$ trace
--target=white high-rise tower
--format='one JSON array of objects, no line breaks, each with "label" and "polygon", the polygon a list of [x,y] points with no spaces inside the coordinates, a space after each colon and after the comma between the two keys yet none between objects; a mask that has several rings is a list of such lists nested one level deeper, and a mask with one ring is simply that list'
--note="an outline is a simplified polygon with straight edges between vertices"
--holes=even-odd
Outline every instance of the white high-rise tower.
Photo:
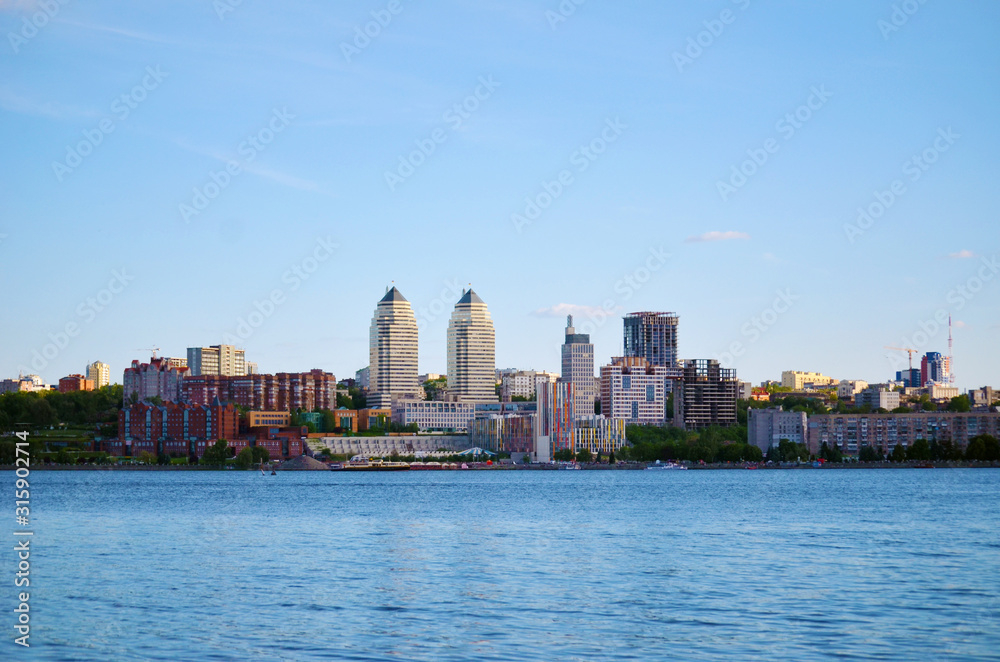
[{"label": "white high-rise tower", "polygon": [[418,381],[418,332],[416,320],[411,305],[393,285],[378,303],[371,323],[370,334],[369,394],[368,401],[369,407],[390,407],[393,398],[423,398],[423,391]]},{"label": "white high-rise tower", "polygon": [[447,333],[447,372],[448,394],[467,401],[496,402],[495,345],[495,333],[493,324],[485,303],[470,287],[456,304],[449,322]]}]

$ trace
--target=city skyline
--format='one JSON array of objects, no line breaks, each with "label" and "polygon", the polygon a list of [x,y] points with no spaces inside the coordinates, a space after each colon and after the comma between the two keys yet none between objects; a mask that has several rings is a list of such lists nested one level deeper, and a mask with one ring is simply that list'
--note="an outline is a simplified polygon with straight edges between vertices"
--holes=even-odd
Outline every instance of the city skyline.
[{"label": "city skyline", "polygon": [[[30,38],[20,35],[38,3],[3,3],[0,16],[8,53],[0,63],[5,145],[0,230],[3,283],[0,304],[14,322],[2,331],[1,375],[13,377],[22,366],[53,383],[99,359],[117,374],[155,345],[172,355],[234,339],[266,372],[323,369],[347,377],[368,363],[367,321],[374,296],[394,279],[406,291],[420,326],[419,372],[445,372],[447,315],[470,282],[489,302],[497,333],[496,366],[558,371],[563,320],[569,313],[594,345],[597,365],[622,354],[620,316],[642,310],[676,311],[683,319],[679,358],[715,357],[755,384],[790,368],[879,383],[907,367],[907,356],[886,346],[948,353],[946,316],[954,316],[954,369],[960,389],[996,383],[1000,372],[995,180],[1000,133],[994,123],[1000,58],[992,44],[1000,7],[987,2],[923,6],[901,26],[892,24],[892,4],[849,2],[804,12],[790,2],[765,7],[741,0],[712,6],[582,5],[569,17],[546,3],[406,5],[361,48],[355,37],[385,6],[323,8],[292,2],[280,11],[243,3],[219,14],[209,6],[181,3],[170,13],[146,7],[65,4]],[[33,355],[67,336],[41,369],[31,366]]]}]

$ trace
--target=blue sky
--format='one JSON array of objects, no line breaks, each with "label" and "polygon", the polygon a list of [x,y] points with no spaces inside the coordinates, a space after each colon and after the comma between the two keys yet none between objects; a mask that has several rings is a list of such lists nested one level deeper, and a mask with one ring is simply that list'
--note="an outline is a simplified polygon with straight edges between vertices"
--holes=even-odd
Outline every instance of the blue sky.
[{"label": "blue sky", "polygon": [[[497,366],[557,370],[565,313],[576,313],[578,330],[592,333],[598,364],[621,352],[621,314],[638,310],[676,311],[681,317],[680,352],[684,358],[719,357],[755,383],[789,369],[821,371],[834,377],[883,381],[906,362],[885,345],[947,352],[947,330],[935,320],[953,315],[957,383],[963,388],[1000,384],[1000,276],[997,222],[1000,77],[1000,5],[989,1],[907,3],[908,15],[888,1],[802,2],[562,2],[503,1],[214,3],[207,1],[162,3],[0,2],[0,145],[1,377],[27,367],[53,381],[98,359],[111,364],[113,377],[155,345],[166,355],[185,356],[185,348],[236,339],[265,372],[325,369],[345,377],[367,364],[368,327],[375,305],[392,281],[414,305],[420,322],[420,370],[444,372],[447,316],[462,287],[470,283],[488,304],[497,328]],[[879,216],[859,222],[859,207]]]}]

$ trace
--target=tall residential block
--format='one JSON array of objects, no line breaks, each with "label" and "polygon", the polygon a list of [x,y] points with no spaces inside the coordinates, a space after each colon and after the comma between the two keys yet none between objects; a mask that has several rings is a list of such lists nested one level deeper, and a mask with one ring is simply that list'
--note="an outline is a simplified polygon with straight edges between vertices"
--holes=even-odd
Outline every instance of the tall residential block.
[{"label": "tall residential block", "polygon": [[663,425],[667,418],[667,400],[672,388],[672,376],[676,373],[676,369],[652,365],[643,357],[613,357],[611,363],[601,367],[601,405],[603,415],[609,418],[625,420],[629,424]]},{"label": "tall residential block", "polygon": [[455,306],[447,330],[447,366],[448,394],[461,400],[487,402],[496,402],[495,331],[490,314],[484,301],[471,289],[465,291]]},{"label": "tall residential block", "polygon": [[780,406],[776,408],[757,409],[753,408],[748,408],[748,443],[757,446],[765,455],[771,447],[777,447],[782,439],[797,443],[806,443],[808,431],[807,426],[807,416],[805,412],[784,411]]},{"label": "tall residential block", "polygon": [[679,316],[674,312],[635,312],[624,316],[624,357],[641,357],[653,366],[676,367],[678,360],[678,332]]},{"label": "tall residential block", "polygon": [[561,348],[562,380],[573,383],[575,395],[574,419],[594,415],[594,402],[598,395],[595,377],[594,348],[590,341],[589,334],[578,334],[575,329],[572,316],[568,316],[564,343]]},{"label": "tall residential block", "polygon": [[418,328],[411,305],[394,285],[377,304],[370,326],[370,346],[368,374],[368,387],[370,394],[367,401],[371,408],[391,407],[393,399],[422,399],[423,390],[418,380]]},{"label": "tall residential block", "polygon": [[731,426],[737,423],[737,407],[738,383],[735,369],[723,369],[716,359],[685,360],[681,376],[674,391],[674,425],[688,430],[716,426]]},{"label": "tall residential block", "polygon": [[245,350],[239,349],[232,345],[223,345],[204,347],[188,347],[187,352],[187,366],[191,376],[208,375],[239,376],[248,374]]},{"label": "tall residential block", "polygon": [[950,383],[950,373],[949,358],[938,352],[927,352],[921,360],[921,382],[920,386],[926,386],[931,383],[945,384]]},{"label": "tall residential block", "polygon": [[179,401],[184,376],[188,373],[188,367],[176,367],[168,357],[152,357],[149,363],[142,363],[137,360],[133,360],[131,366],[124,370],[123,379],[124,403],[128,403],[133,400],[140,402],[150,398],[157,397],[164,401],[175,402]]},{"label": "tall residential block", "polygon": [[87,379],[93,381],[95,390],[110,385],[110,367],[108,364],[96,361],[87,365],[85,373]]},{"label": "tall residential block", "polygon": [[211,403],[216,399],[256,410],[279,411],[289,411],[299,409],[309,412],[321,409],[335,410],[337,406],[337,381],[335,376],[320,369],[302,373],[256,374],[234,376],[212,375],[187,376],[182,380],[180,397],[183,402],[202,405]]}]

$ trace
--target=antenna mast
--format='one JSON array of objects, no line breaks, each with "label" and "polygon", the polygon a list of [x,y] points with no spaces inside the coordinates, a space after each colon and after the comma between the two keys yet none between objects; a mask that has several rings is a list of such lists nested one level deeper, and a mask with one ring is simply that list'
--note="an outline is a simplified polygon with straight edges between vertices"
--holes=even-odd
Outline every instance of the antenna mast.
[{"label": "antenna mast", "polygon": [[950,313],[949,316],[949,326],[948,347],[949,351],[948,362],[948,369],[949,373],[948,378],[949,383],[953,385],[955,382],[955,377],[953,367],[953,350],[952,327],[952,321]]}]

